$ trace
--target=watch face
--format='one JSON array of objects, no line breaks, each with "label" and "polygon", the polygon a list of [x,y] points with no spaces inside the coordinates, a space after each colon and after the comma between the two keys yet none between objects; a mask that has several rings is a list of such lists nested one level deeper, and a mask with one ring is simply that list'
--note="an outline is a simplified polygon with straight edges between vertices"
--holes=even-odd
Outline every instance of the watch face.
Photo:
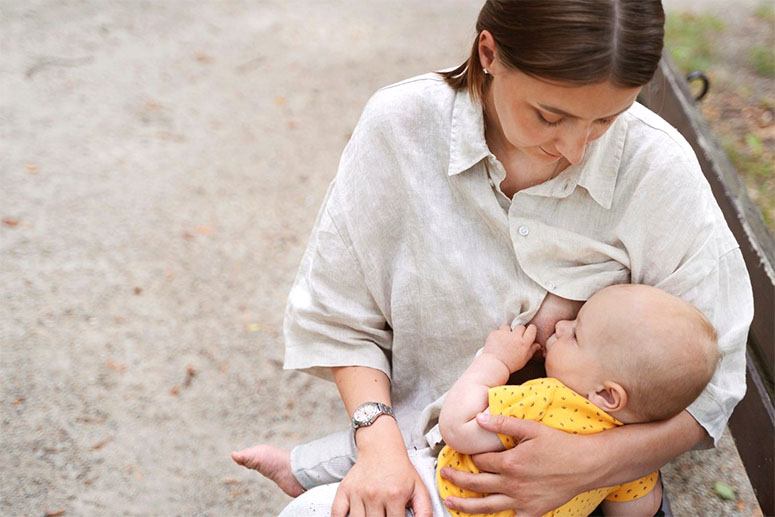
[{"label": "watch face", "polygon": [[378,415],[380,411],[376,405],[367,405],[361,407],[357,409],[352,418],[358,423],[362,425],[363,424],[369,423],[372,419]]}]

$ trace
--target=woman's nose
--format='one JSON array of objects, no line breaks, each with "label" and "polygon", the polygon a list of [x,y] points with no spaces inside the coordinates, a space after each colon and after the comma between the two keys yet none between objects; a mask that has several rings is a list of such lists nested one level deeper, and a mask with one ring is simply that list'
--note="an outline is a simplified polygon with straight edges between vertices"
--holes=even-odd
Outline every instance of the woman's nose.
[{"label": "woman's nose", "polygon": [[591,126],[578,126],[569,128],[556,145],[557,149],[565,158],[569,162],[574,165],[579,163],[583,160],[591,131]]}]

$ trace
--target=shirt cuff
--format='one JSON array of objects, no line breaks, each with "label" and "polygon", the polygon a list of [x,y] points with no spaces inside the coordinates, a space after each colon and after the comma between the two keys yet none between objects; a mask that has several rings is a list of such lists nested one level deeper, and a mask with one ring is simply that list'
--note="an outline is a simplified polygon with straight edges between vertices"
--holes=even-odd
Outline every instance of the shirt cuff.
[{"label": "shirt cuff", "polygon": [[326,380],[334,381],[330,369],[334,367],[359,366],[372,368],[383,372],[391,380],[391,368],[388,360],[383,350],[376,345],[368,346],[360,346],[356,348],[343,348],[324,343],[305,343],[304,345],[296,346],[285,345],[284,370],[302,370],[308,373]]}]

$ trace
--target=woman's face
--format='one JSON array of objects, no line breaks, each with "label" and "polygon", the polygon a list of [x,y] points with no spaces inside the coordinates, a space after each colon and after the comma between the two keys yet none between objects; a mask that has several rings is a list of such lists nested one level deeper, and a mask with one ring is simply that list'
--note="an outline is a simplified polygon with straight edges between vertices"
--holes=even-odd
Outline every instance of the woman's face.
[{"label": "woman's face", "polygon": [[607,82],[582,86],[559,85],[534,78],[518,71],[506,68],[496,59],[492,59],[485,67],[491,72],[490,86],[486,94],[487,124],[500,128],[499,137],[508,150],[518,150],[536,159],[549,163],[564,159],[573,164],[579,163],[583,158],[587,144],[601,136],[615,120],[617,116],[630,107],[638,95],[640,88],[621,88]]}]

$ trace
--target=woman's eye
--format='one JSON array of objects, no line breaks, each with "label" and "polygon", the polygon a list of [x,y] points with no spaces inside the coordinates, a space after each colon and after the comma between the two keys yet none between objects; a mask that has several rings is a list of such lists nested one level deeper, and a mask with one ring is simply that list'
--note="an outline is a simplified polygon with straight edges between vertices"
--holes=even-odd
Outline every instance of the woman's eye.
[{"label": "woman's eye", "polygon": [[559,119],[556,121],[551,121],[546,119],[540,112],[536,111],[537,116],[540,121],[544,124],[552,127],[557,126],[561,123],[563,119]]}]

